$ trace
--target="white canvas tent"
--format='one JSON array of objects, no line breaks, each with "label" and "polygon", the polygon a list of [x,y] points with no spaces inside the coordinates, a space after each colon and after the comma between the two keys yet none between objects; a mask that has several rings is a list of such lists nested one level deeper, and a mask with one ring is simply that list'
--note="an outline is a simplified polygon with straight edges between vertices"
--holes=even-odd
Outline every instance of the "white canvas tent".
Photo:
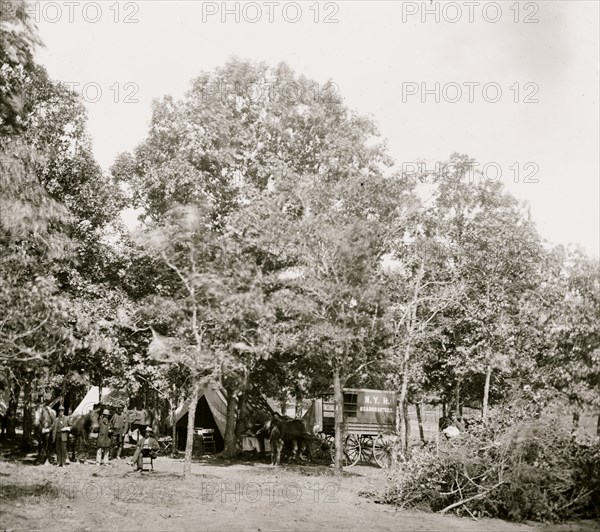
[{"label": "white canvas tent", "polygon": [[[207,386],[202,389],[199,395],[198,399],[205,398],[220,433],[224,438],[226,422],[227,400],[224,394],[221,390],[211,388]],[[173,415],[169,416],[166,426],[170,427],[181,419],[188,411],[192,399],[188,399],[180,404]]]},{"label": "white canvas tent", "polygon": [[[204,397],[222,438],[224,439],[225,435],[227,404],[227,399],[224,391],[217,389],[211,388],[207,386],[202,389],[199,395],[198,400]],[[167,423],[167,427],[172,427],[173,423],[177,423],[188,412],[191,401],[189,398],[181,404],[177,409],[174,416],[169,416]],[[242,437],[243,450],[246,451],[255,449],[260,451],[260,444],[257,438],[249,436]],[[269,442],[265,440],[264,445],[267,451],[269,451]]]},{"label": "white canvas tent", "polygon": [[71,414],[80,414],[84,415],[90,412],[96,404],[100,402],[107,403],[111,403],[116,400],[126,398],[124,392],[106,387],[101,388],[97,386],[92,386],[88,391],[85,397]]}]

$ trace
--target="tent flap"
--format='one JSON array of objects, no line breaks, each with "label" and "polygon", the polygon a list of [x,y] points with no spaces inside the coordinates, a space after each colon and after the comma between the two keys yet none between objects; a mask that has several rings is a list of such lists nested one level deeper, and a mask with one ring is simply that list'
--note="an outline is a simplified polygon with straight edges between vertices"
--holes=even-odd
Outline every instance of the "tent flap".
[{"label": "tent flap", "polygon": [[[210,388],[206,387],[199,393],[198,400],[205,397],[212,415],[223,438],[225,433],[226,419],[227,404],[223,393],[218,390],[214,390]],[[173,423],[178,423],[183,416],[188,412],[191,401],[192,400],[188,398],[182,403],[179,406],[175,411],[174,420],[172,414],[167,421],[167,426],[172,427]]]},{"label": "tent flap", "polygon": [[[225,391],[221,389],[217,389],[206,386],[201,391],[199,395],[198,400],[205,397],[211,413],[222,436],[224,439],[226,425],[227,413],[227,396]],[[176,423],[188,412],[191,400],[187,399],[179,405],[174,414],[168,417],[167,424],[170,428]],[[258,410],[267,411],[269,416],[272,411],[266,400],[261,396],[256,397],[250,396],[247,400],[248,405],[252,411]]]}]

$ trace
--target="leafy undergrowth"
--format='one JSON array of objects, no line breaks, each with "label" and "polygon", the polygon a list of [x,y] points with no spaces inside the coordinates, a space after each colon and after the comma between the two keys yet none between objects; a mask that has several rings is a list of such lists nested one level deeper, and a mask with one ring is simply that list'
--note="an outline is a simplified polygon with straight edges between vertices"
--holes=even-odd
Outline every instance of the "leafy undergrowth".
[{"label": "leafy undergrowth", "polygon": [[550,418],[522,421],[512,425],[504,418],[487,425],[474,427],[456,442],[445,442],[439,450],[421,449],[413,451],[410,460],[389,476],[386,485],[360,493],[378,502],[396,505],[400,507],[453,513],[468,516],[485,516],[517,521],[531,520],[549,522],[559,522],[569,519],[600,518],[600,442],[597,438],[575,439],[567,432],[558,428],[559,424]]}]

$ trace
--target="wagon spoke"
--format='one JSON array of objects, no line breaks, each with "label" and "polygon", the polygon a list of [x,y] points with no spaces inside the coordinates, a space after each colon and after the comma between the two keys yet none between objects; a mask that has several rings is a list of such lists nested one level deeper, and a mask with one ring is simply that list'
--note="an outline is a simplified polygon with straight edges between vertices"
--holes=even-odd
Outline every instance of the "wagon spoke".
[{"label": "wagon spoke", "polygon": [[364,464],[368,464],[372,458],[374,441],[373,436],[369,435],[360,435],[359,439],[361,448],[361,452],[360,461]]},{"label": "wagon spoke", "polygon": [[344,445],[344,465],[351,467],[352,466],[356,465],[361,458],[361,447],[360,438],[355,435],[348,435],[345,440]]},{"label": "wagon spoke", "polygon": [[317,435],[320,441],[321,442],[314,442],[315,447],[315,451],[313,454],[317,462],[325,462],[330,465],[331,461],[331,448],[333,445],[333,436],[321,432]]},{"label": "wagon spoke", "polygon": [[373,456],[379,467],[386,468],[390,468],[393,462],[393,454],[398,452],[398,436],[393,432],[386,432],[388,433],[379,434],[373,444]]},{"label": "wagon spoke", "polygon": [[[359,439],[356,435],[349,435],[344,439],[343,456],[343,466],[347,467],[351,467],[357,464],[361,456],[361,447]],[[330,448],[332,461],[335,459],[335,445],[333,442]]]}]

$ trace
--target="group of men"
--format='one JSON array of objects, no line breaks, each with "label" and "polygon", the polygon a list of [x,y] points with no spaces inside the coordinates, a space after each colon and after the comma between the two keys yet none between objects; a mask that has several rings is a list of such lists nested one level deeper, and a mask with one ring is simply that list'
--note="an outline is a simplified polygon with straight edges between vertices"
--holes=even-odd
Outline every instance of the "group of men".
[{"label": "group of men", "polygon": [[120,461],[125,437],[129,431],[129,422],[127,416],[123,414],[123,407],[118,407],[116,412],[109,421],[108,417],[111,413],[105,408],[99,420],[99,426],[97,443],[96,466],[101,464],[108,465],[112,448],[116,448],[116,459]]},{"label": "group of men", "polygon": [[[129,433],[130,427],[128,416],[124,414],[123,407],[119,406],[109,421],[110,413],[108,409],[104,409],[99,420],[99,426],[97,442],[96,466],[108,465],[112,449],[116,449],[116,459],[120,460],[126,435]],[[70,428],[67,419],[64,415],[64,408],[61,404],[58,410],[58,415],[51,429],[56,446],[57,460],[59,467],[64,466],[67,462],[68,453],[67,446]],[[151,427],[146,427],[144,437],[138,439],[138,444],[131,463],[135,470],[142,470],[143,457],[148,456],[156,458],[159,447],[157,440],[153,437],[153,431]]]}]

